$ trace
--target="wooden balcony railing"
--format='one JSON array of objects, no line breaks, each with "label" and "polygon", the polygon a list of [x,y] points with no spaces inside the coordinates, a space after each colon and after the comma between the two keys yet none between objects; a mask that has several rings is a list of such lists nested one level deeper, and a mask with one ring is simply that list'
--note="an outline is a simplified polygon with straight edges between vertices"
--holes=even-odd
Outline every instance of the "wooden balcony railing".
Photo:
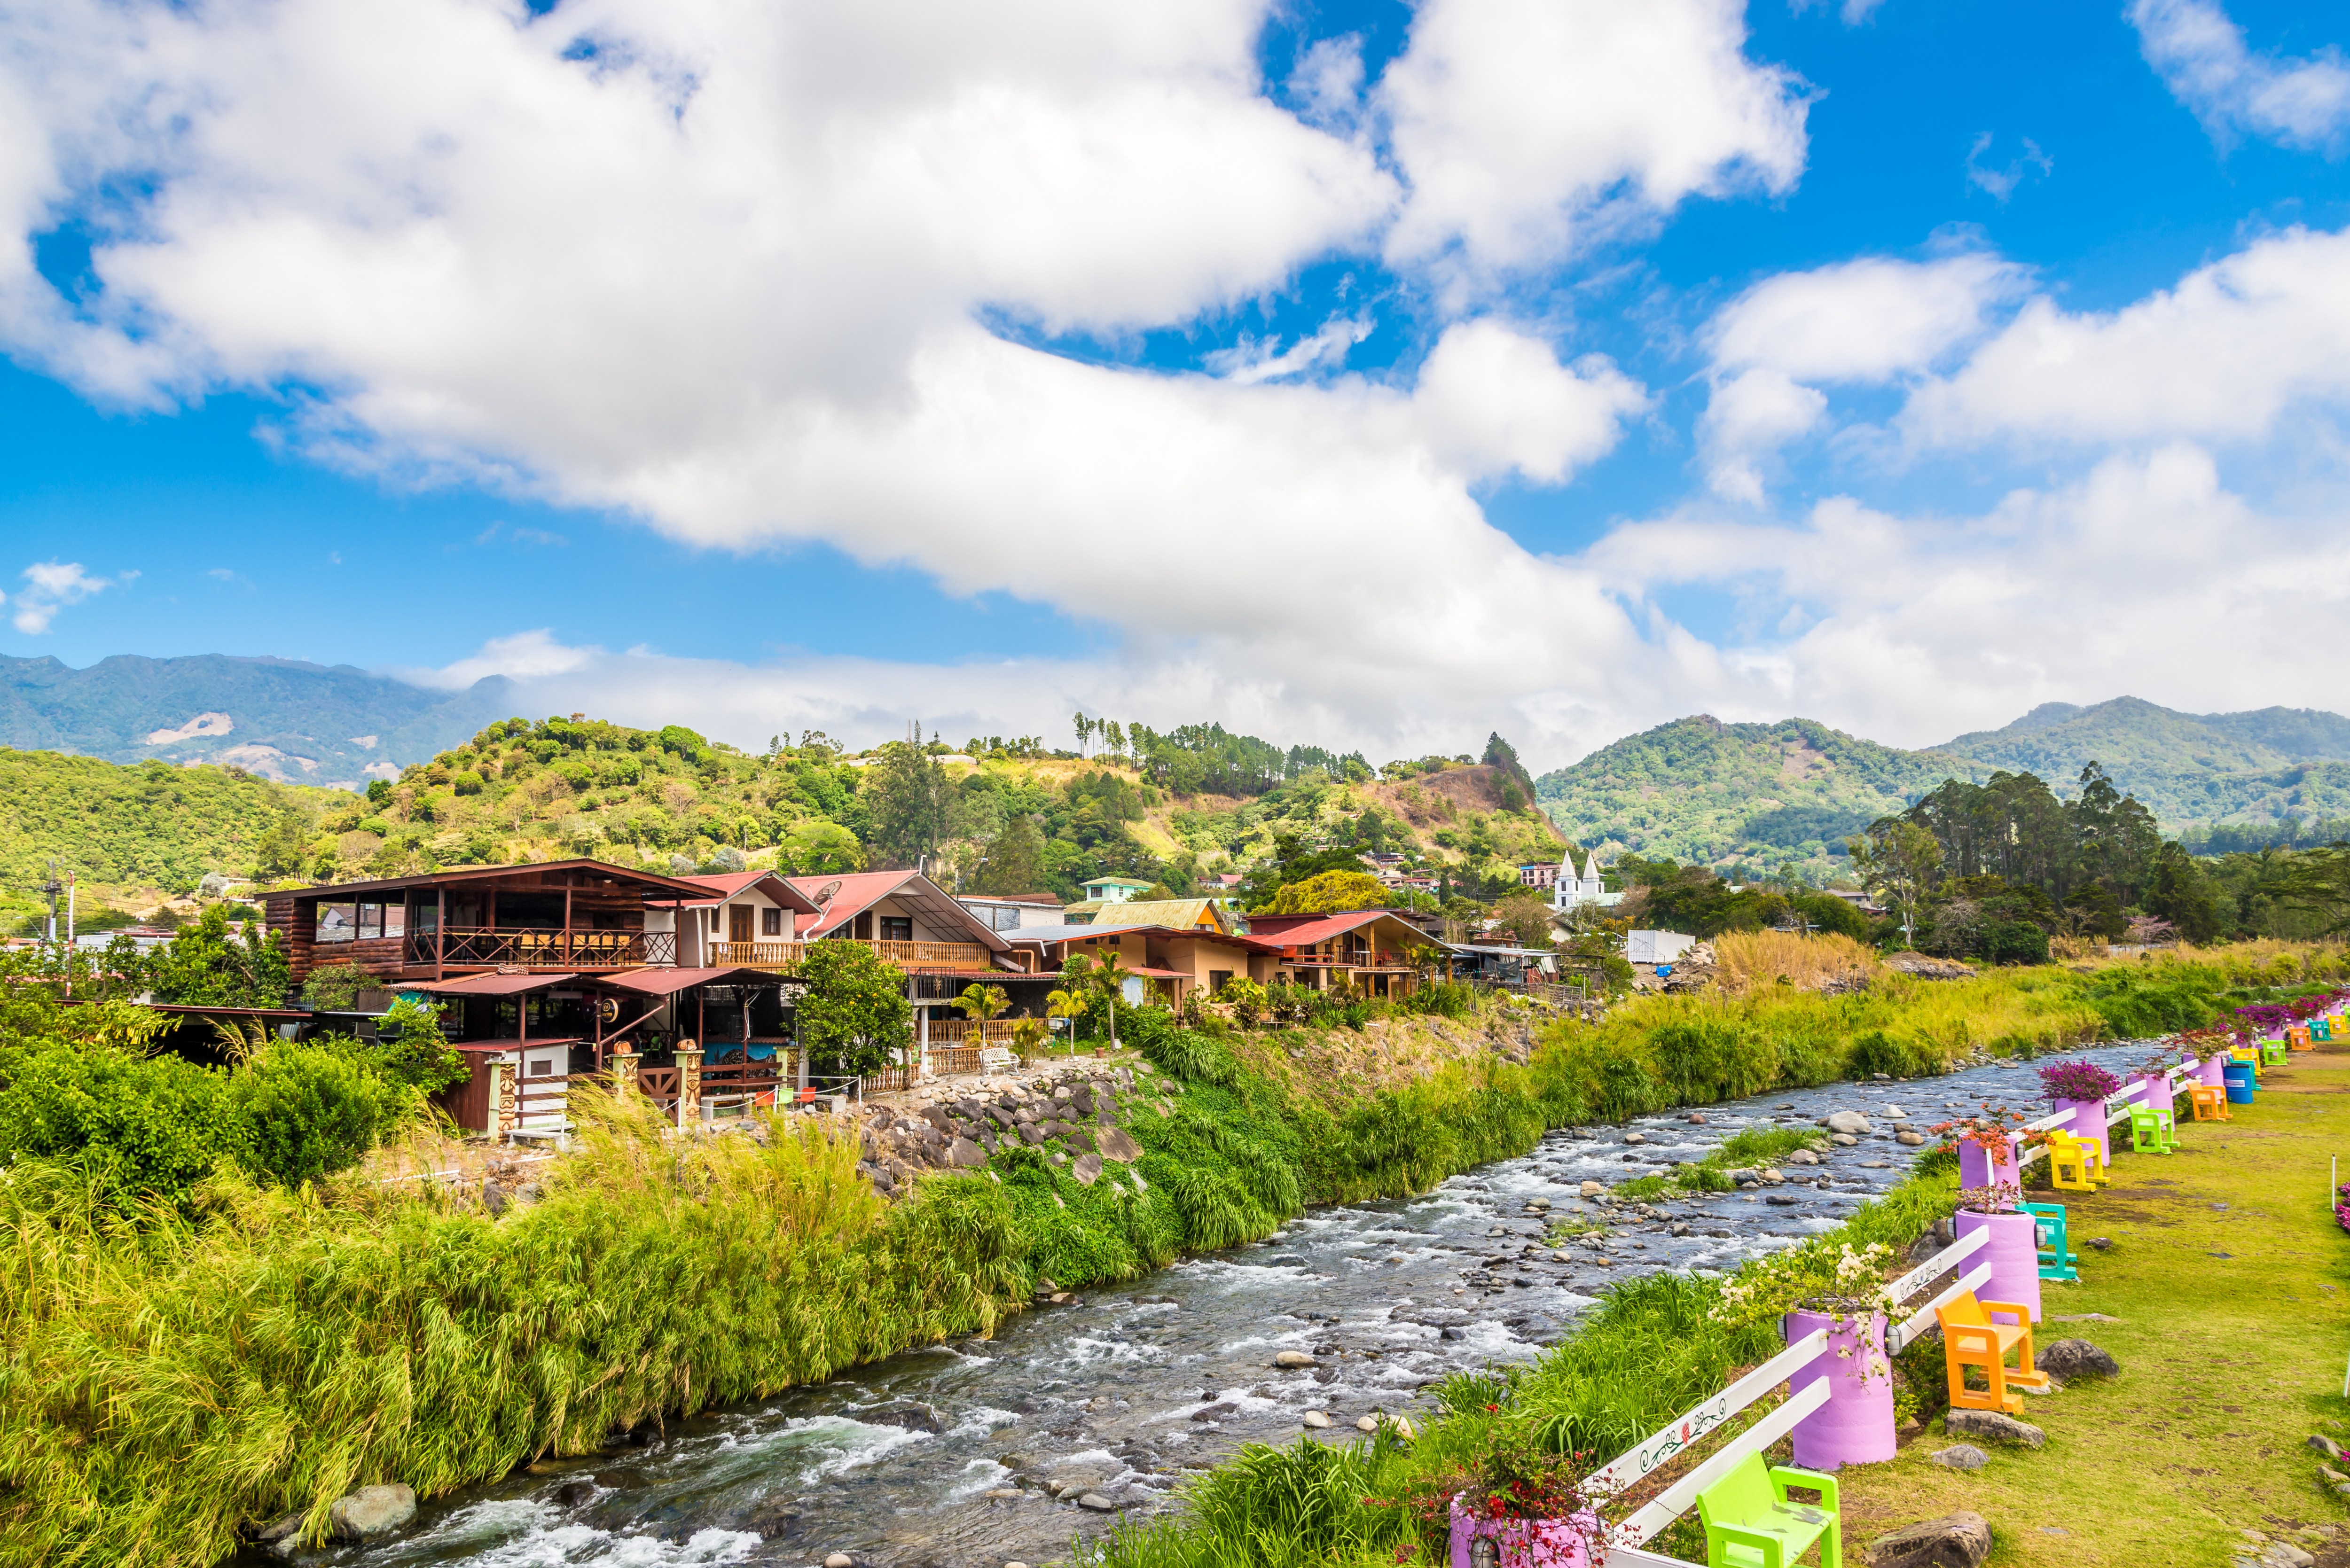
[{"label": "wooden balcony railing", "polygon": [[998,1019],[986,1021],[983,1024],[971,1021],[933,1019],[928,1025],[928,1039],[931,1046],[954,1045],[1010,1044],[1014,1037],[1014,1020]]},{"label": "wooden balcony railing", "polygon": [[572,971],[675,965],[676,941],[673,932],[482,928],[452,929],[443,933],[411,932],[406,939],[406,961],[411,965],[441,964],[463,968],[514,967],[528,970]]},{"label": "wooden balcony railing", "polygon": [[[979,944],[927,940],[870,940],[860,943],[884,961],[905,966],[947,966],[982,968],[990,966],[989,950]],[[717,940],[710,944],[710,962],[712,967],[741,966],[791,968],[801,962],[809,945],[807,941],[774,940],[740,942]]]}]

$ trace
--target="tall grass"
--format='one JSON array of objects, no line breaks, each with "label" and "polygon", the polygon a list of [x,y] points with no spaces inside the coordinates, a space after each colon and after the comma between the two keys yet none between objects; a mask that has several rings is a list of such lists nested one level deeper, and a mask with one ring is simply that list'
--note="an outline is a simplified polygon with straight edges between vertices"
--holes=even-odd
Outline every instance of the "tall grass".
[{"label": "tall grass", "polygon": [[1841,932],[1807,935],[1774,930],[1725,932],[1713,939],[1717,967],[1717,982],[1726,991],[1742,995],[1783,982],[1797,988],[1815,991],[1831,981],[1875,975],[1881,968],[1873,949]]}]

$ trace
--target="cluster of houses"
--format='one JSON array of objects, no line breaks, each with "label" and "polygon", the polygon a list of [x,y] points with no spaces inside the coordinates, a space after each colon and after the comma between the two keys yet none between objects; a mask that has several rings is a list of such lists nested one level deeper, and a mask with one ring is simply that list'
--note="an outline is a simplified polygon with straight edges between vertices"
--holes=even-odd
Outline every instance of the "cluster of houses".
[{"label": "cluster of houses", "polygon": [[[655,1100],[694,1104],[706,1116],[827,1089],[793,1040],[797,971],[812,942],[859,942],[901,972],[915,1020],[914,1052],[901,1076],[977,1070],[1001,1056],[1019,1019],[1044,1018],[1068,959],[1118,957],[1129,1002],[1211,997],[1237,979],[1399,999],[1432,979],[1470,978],[1523,984],[1546,956],[1492,943],[1451,944],[1388,909],[1240,919],[1229,896],[1144,901],[1145,883],[1097,878],[1072,906],[1048,895],[955,895],[916,870],[795,877],[766,871],[677,877],[575,858],[280,890],[265,895],[265,923],[284,942],[297,985],[321,965],[353,965],[372,981],[353,1009],[359,1027],[401,995],[440,1003],[446,1033],[475,1069],[443,1102],[460,1125],[485,1132],[559,1126],[564,1087],[574,1075],[621,1072]],[[957,1001],[974,983],[1001,989],[1010,1006],[993,1021],[966,1018]]]}]

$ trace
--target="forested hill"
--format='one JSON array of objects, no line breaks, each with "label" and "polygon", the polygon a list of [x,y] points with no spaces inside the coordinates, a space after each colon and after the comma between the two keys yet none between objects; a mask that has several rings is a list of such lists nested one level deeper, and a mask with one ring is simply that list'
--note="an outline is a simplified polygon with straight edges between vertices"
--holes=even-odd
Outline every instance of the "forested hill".
[{"label": "forested hill", "polygon": [[435,691],[346,666],[329,668],[294,660],[210,655],[161,659],[122,654],[77,670],[54,659],[0,658],[0,745],[74,753],[118,762],[216,763],[280,781],[355,789],[461,742],[513,705],[509,681],[493,676],[461,692]]},{"label": "forested hill", "polygon": [[1684,719],[1620,741],[1537,781],[1537,798],[1564,832],[1579,841],[1704,864],[1774,868],[1786,860],[1825,870],[1846,836],[1878,815],[1902,809],[1949,777],[1981,783],[1997,771],[2031,772],[2067,796],[2084,766],[2094,760],[2172,833],[2198,825],[2237,824],[2255,832],[2287,823],[2350,816],[2350,719],[2318,711],[2274,708],[2233,714],[2188,715],[2130,697],[2086,707],[2049,703],[2001,730],[1972,732],[1920,752],[1881,746],[1802,719],[1773,724],[1725,724],[1706,715]]}]

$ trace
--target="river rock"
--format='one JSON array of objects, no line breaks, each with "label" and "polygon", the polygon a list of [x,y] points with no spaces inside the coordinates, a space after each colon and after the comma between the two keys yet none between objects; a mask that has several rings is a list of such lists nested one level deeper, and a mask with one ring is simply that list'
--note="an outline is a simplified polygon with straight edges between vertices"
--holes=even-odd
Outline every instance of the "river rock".
[{"label": "river rock", "polygon": [[405,1484],[394,1483],[360,1488],[332,1503],[329,1512],[329,1529],[334,1540],[361,1542],[380,1538],[408,1524],[417,1511],[415,1492]]},{"label": "river rock", "polygon": [[1866,1557],[1870,1568],[1975,1568],[1988,1556],[1993,1541],[1990,1522],[1977,1512],[1960,1511],[1908,1526],[1871,1542]]},{"label": "river rock", "polygon": [[1960,1444],[1937,1451],[1930,1458],[1930,1462],[1956,1470],[1979,1470],[1988,1464],[1988,1456],[1981,1449],[1971,1445]]},{"label": "river rock", "polygon": [[1786,1156],[1786,1161],[1789,1165],[1808,1167],[1820,1165],[1821,1161],[1819,1156],[1812,1150],[1804,1148],[1797,1148]]},{"label": "river rock", "polygon": [[869,1423],[937,1434],[945,1430],[945,1422],[938,1408],[920,1401],[903,1399],[861,1414],[859,1418]]},{"label": "river rock", "polygon": [[2085,1339],[2069,1338],[2056,1341],[2037,1351],[2033,1359],[2036,1367],[2067,1382],[2082,1377],[2119,1376],[2118,1363],[2110,1355]]},{"label": "river rock", "polygon": [[2007,1443],[2020,1443],[2033,1449],[2043,1448],[2046,1439],[2043,1429],[2000,1412],[1970,1408],[1951,1407],[1945,1417],[1945,1428],[1952,1436],[1965,1436]]},{"label": "river rock", "polygon": [[1645,1144],[1647,1140],[1645,1135],[1635,1131],[1625,1134],[1623,1141],[1627,1144],[1633,1145]]},{"label": "river rock", "polygon": [[1851,1134],[1838,1133],[1831,1135],[1831,1142],[1838,1147],[1852,1147],[1857,1145],[1858,1137]]},{"label": "river rock", "polygon": [[986,1164],[986,1154],[977,1144],[968,1137],[957,1136],[949,1146],[943,1161],[950,1166],[966,1168],[976,1168]]},{"label": "river rock", "polygon": [[1328,1415],[1320,1411],[1308,1411],[1304,1414],[1301,1423],[1304,1428],[1311,1429],[1328,1429],[1333,1424]]},{"label": "river rock", "polygon": [[1926,1141],[1922,1135],[1913,1130],[1902,1129],[1895,1135],[1898,1143],[1907,1147],[1919,1147]]},{"label": "river rock", "polygon": [[1087,1153],[1078,1157],[1070,1167],[1070,1174],[1083,1185],[1091,1186],[1099,1179],[1103,1169],[1103,1159],[1099,1154]]},{"label": "river rock", "polygon": [[1607,1190],[1602,1184],[1595,1180],[1586,1180],[1580,1184],[1578,1193],[1580,1197],[1587,1199],[1601,1197]]},{"label": "river rock", "polygon": [[1099,1154],[1104,1158],[1129,1164],[1139,1158],[1142,1150],[1138,1143],[1123,1129],[1111,1126],[1102,1127],[1097,1136]]},{"label": "river rock", "polygon": [[1366,1432],[1376,1432],[1378,1423],[1376,1417],[1367,1415],[1357,1418],[1356,1425],[1357,1429]]},{"label": "river rock", "polygon": [[1092,1511],[1106,1513],[1115,1511],[1117,1505],[1110,1500],[1096,1492],[1086,1492],[1076,1501],[1079,1508]]},{"label": "river rock", "polygon": [[1040,1126],[1032,1121],[1019,1125],[1017,1131],[1022,1142],[1030,1147],[1038,1147],[1045,1143],[1049,1136]]},{"label": "river rock", "polygon": [[1311,1353],[1291,1349],[1279,1352],[1274,1359],[1273,1365],[1277,1368],[1313,1368],[1320,1364]]},{"label": "river rock", "polygon": [[1832,1113],[1825,1121],[1830,1133],[1852,1136],[1865,1136],[1872,1131],[1872,1125],[1866,1116],[1859,1112],[1847,1110]]}]

